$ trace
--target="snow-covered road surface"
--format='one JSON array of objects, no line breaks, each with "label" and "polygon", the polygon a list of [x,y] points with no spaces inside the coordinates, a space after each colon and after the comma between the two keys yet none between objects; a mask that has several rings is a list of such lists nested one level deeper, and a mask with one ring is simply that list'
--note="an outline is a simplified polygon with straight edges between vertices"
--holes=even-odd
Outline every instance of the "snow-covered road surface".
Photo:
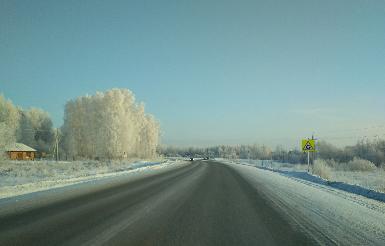
[{"label": "snow-covered road surface", "polygon": [[[321,243],[333,243],[345,245],[385,245],[385,203],[366,198],[358,195],[346,192],[323,185],[317,184],[303,180],[291,178],[278,173],[246,165],[232,164],[227,164],[238,172],[276,207],[283,215],[288,217],[295,224],[310,234]],[[330,242],[325,241],[326,237]]]}]

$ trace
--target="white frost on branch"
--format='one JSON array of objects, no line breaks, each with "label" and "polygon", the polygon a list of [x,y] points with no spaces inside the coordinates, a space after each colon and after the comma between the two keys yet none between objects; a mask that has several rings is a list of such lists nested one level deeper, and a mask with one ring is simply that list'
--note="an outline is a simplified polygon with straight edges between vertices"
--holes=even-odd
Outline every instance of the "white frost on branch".
[{"label": "white frost on branch", "polygon": [[62,130],[64,135],[63,144],[68,157],[96,159],[94,158],[109,159],[115,159],[127,157],[138,157],[142,158],[155,156],[159,138],[159,124],[152,116],[145,113],[143,104],[137,104],[133,93],[126,89],[113,89],[103,93],[99,92],[91,96],[84,96],[68,102],[65,107],[64,122]]},{"label": "white frost on branch", "polygon": [[[11,101],[7,100],[1,95],[0,96],[0,150],[4,150],[5,147],[10,144],[15,142],[16,140],[16,131],[17,129],[20,116],[18,108],[13,105]],[[3,153],[3,151],[0,152]]]},{"label": "white frost on branch", "polygon": [[10,101],[6,99],[0,94],[0,150],[6,146],[16,142],[23,143],[42,152],[49,152],[54,140],[52,119],[51,121],[49,114],[41,109],[33,108],[26,110],[16,106]]}]

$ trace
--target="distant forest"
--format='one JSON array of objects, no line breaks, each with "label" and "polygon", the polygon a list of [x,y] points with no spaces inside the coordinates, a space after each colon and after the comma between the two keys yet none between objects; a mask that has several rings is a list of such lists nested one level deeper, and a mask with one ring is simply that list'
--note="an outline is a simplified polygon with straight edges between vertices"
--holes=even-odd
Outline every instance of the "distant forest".
[{"label": "distant forest", "polygon": [[[303,163],[307,163],[307,154],[297,150],[286,150],[281,147],[276,147],[273,151],[271,148],[261,145],[236,145],[234,146],[221,145],[212,147],[202,148],[191,147],[183,148],[169,146],[159,147],[158,152],[164,156],[199,157],[223,158],[232,159],[249,159],[272,160],[280,162],[296,164]],[[348,146],[344,148],[338,148],[327,142],[323,141],[318,141],[316,145],[317,152],[311,154],[311,161],[317,159],[330,160],[341,163],[347,163],[356,158],[370,161],[378,167],[385,165],[385,140],[363,141],[364,140],[358,142],[353,146]]]}]

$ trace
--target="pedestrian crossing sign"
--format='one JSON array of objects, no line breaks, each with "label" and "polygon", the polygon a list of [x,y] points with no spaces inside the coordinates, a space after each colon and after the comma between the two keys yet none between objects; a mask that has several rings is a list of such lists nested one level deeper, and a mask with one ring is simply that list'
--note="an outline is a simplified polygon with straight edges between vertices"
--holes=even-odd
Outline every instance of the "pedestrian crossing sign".
[{"label": "pedestrian crossing sign", "polygon": [[306,152],[314,152],[316,151],[315,146],[315,140],[313,139],[303,139],[302,142],[302,150]]}]

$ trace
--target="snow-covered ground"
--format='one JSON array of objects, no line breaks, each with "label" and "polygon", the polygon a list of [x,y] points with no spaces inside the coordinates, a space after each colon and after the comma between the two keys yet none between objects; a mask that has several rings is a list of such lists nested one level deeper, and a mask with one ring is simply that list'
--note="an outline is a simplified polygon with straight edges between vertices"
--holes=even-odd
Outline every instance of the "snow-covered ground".
[{"label": "snow-covered ground", "polygon": [[0,198],[11,197],[33,192],[39,191],[92,181],[105,178],[124,175],[133,177],[150,172],[156,172],[156,170],[173,168],[186,162],[181,159],[170,159],[146,161],[77,161],[69,162],[61,161],[57,162],[53,161],[2,161],[0,164]]},{"label": "snow-covered ground", "polygon": [[348,245],[385,245],[385,203],[347,192],[326,185],[313,182],[303,179],[290,176],[277,172],[248,165],[237,164],[227,160],[227,164],[236,170],[252,184],[256,189],[276,206],[286,216],[297,222],[294,226],[298,226],[318,240],[321,245],[339,244]]},{"label": "snow-covered ground", "polygon": [[378,169],[373,171],[360,172],[346,171],[332,171],[330,180],[333,181],[342,182],[346,183],[360,186],[385,193],[385,170],[381,168]]},{"label": "snow-covered ground", "polygon": [[273,162],[269,160],[252,160],[242,159],[238,160],[216,159],[221,161],[253,166],[274,171],[283,175],[293,178],[305,180],[320,184],[327,185],[331,187],[364,196],[376,200],[385,202],[385,173],[384,169],[380,168],[370,171],[342,171],[331,169],[331,177],[327,180],[321,178],[316,175],[307,172],[307,165],[302,165],[298,164],[296,165],[285,163]]}]

